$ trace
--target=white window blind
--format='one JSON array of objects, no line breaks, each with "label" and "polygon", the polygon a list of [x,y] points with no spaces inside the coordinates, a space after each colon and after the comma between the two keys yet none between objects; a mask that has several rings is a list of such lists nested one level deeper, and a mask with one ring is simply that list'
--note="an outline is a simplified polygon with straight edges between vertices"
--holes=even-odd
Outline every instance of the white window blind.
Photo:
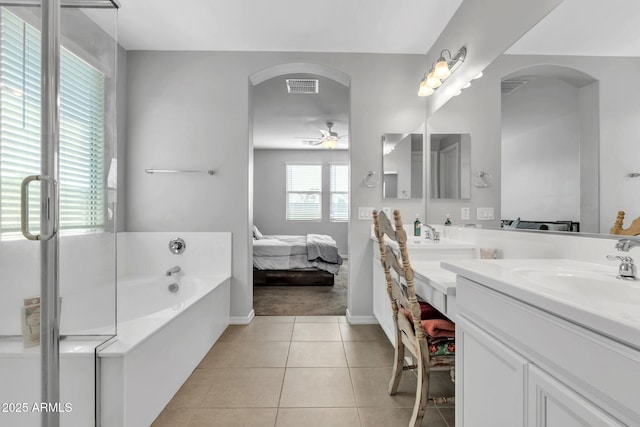
[{"label": "white window blind", "polygon": [[298,221],[320,221],[322,218],[322,164],[286,164],[286,188],[287,192],[286,207],[286,216],[287,220]]},{"label": "white window blind", "polygon": [[[104,226],[104,142],[105,76],[62,46],[60,64],[60,142],[59,165],[60,229],[67,232],[82,232],[102,230]],[[0,234],[3,240],[14,238],[20,235],[20,183],[26,175],[40,174],[40,32],[6,9],[2,8],[0,14]],[[39,225],[39,208],[37,186],[33,185],[30,189],[31,196],[30,211],[30,230],[37,230]]]},{"label": "white window blind", "polygon": [[330,221],[337,222],[348,221],[349,217],[349,168],[348,164],[330,164],[330,188],[331,192],[330,215]]}]

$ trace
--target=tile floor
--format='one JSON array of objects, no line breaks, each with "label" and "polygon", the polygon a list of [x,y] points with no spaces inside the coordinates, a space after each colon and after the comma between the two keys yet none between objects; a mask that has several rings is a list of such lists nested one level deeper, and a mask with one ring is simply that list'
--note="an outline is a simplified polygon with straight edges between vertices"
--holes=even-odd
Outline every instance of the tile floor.
[{"label": "tile floor", "polygon": [[[416,379],[412,371],[405,371],[398,393],[390,397],[387,392],[393,356],[393,348],[379,325],[349,325],[343,316],[270,316],[255,318],[250,325],[229,327],[154,422],[152,427],[241,426],[367,427],[388,426],[407,426],[414,402]],[[422,425],[432,427],[454,427],[454,404],[436,405],[430,401]],[[432,391],[434,395],[453,395],[454,384],[450,381],[448,372],[434,372],[432,376]]]}]

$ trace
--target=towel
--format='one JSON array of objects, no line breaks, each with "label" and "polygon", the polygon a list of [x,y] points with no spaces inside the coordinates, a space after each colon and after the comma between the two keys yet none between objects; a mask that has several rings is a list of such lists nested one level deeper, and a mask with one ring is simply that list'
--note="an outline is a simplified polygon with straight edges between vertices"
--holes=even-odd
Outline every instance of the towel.
[{"label": "towel", "polygon": [[[446,319],[446,316],[439,311],[434,307],[428,303],[423,301],[418,301],[420,306],[421,312],[421,320],[438,319]],[[403,312],[410,322],[413,322],[413,318],[409,310],[405,309],[404,307],[400,307],[400,310]]]},{"label": "towel", "polygon": [[428,320],[422,320],[421,324],[426,334],[432,337],[455,337],[455,325],[452,321],[444,319],[430,319]]}]

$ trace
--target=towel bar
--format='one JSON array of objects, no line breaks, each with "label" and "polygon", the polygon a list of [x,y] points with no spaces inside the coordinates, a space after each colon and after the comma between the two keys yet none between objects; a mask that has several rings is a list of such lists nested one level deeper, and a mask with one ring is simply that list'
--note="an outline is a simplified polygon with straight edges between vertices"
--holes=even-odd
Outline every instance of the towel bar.
[{"label": "towel bar", "polygon": [[162,169],[145,169],[145,172],[149,174],[160,173],[205,173],[209,175],[214,175],[216,171],[212,170],[182,170]]}]

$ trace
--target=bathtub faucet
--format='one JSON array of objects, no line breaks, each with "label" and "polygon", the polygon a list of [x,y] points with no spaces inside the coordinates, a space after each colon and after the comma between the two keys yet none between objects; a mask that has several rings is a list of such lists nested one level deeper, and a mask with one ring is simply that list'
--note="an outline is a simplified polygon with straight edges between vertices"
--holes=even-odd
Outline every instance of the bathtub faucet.
[{"label": "bathtub faucet", "polygon": [[180,266],[174,266],[166,271],[166,276],[172,276],[172,275],[177,273],[181,271],[181,270]]}]

